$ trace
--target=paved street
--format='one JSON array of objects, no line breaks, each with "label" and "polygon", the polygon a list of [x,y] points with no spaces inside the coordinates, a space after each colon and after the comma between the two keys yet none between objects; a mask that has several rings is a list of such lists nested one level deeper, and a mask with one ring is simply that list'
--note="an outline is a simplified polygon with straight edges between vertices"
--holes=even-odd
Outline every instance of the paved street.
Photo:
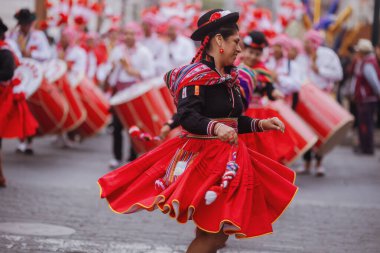
[{"label": "paved street", "polygon": [[[160,253],[184,252],[194,235],[194,225],[190,222],[185,225],[181,225],[157,211],[152,213],[142,212],[131,215],[116,215],[107,206],[105,201],[99,199],[99,192],[96,180],[108,171],[107,164],[110,157],[110,138],[105,134],[84,142],[80,147],[73,149],[56,149],[51,146],[51,138],[36,139],[35,144],[36,155],[32,158],[14,153],[17,142],[8,140],[3,143],[3,155],[5,172],[9,186],[5,189],[0,189],[0,224],[13,222],[26,223],[40,223],[66,227],[75,230],[73,234],[56,236],[30,235],[26,229],[23,233],[13,234],[0,231],[0,252],[36,252],[40,253],[55,252],[78,253],[82,252],[93,253],[135,253],[139,252]],[[373,253],[380,252],[380,149],[375,157],[355,156],[349,147],[338,147],[328,156],[325,163],[329,170],[326,178],[315,178],[311,176],[298,177],[297,183],[301,190],[288,210],[274,226],[274,234],[254,239],[244,240],[229,239],[227,248],[220,251],[221,253],[246,252],[277,253],[281,252],[330,253],[350,252],[357,253]]]}]

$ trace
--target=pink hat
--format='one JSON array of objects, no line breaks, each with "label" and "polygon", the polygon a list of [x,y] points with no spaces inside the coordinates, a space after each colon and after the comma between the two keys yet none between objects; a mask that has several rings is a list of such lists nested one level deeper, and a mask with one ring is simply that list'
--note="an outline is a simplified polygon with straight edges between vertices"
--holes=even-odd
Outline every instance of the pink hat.
[{"label": "pink hat", "polygon": [[136,23],[138,22],[130,21],[132,22],[128,22],[125,26],[125,30],[131,30],[135,32],[136,33],[137,33],[141,32],[141,28],[140,24]]},{"label": "pink hat", "polygon": [[298,39],[294,38],[290,40],[291,44],[291,47],[296,49],[298,53],[302,53],[304,49],[302,41]]},{"label": "pink hat", "polygon": [[171,26],[177,28],[175,29],[180,29],[184,27],[184,21],[181,17],[175,16],[171,18],[168,22],[168,27]]},{"label": "pink hat", "polygon": [[149,13],[145,14],[142,18],[142,22],[154,27],[155,26],[156,26],[158,22],[156,16],[152,13]]},{"label": "pink hat", "polygon": [[284,50],[288,51],[291,47],[292,43],[291,44],[291,40],[287,35],[283,34],[279,34],[271,40],[270,39],[270,43],[272,46],[276,45],[280,45]]},{"label": "pink hat", "polygon": [[324,39],[322,35],[319,31],[315,30],[309,30],[304,36],[304,40],[306,41],[310,41],[316,49],[317,48],[324,42]]},{"label": "pink hat", "polygon": [[75,43],[78,38],[79,38],[80,34],[74,27],[68,26],[62,30],[61,35],[66,37],[67,38],[68,38],[70,44],[71,44]]},{"label": "pink hat", "polygon": [[131,30],[135,32],[136,38],[141,38],[143,34],[142,28],[141,28],[140,24],[136,23],[138,22],[130,21],[132,22],[128,22],[125,26],[124,29],[127,30]]}]

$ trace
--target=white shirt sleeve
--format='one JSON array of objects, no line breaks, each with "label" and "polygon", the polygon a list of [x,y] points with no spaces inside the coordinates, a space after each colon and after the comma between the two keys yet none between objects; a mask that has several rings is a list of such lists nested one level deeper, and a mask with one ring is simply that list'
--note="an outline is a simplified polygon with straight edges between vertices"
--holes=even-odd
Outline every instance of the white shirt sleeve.
[{"label": "white shirt sleeve", "polygon": [[175,43],[178,43],[175,48],[171,49],[169,48],[173,67],[178,67],[190,63],[192,59],[195,55],[195,46],[193,42],[189,39],[182,37],[178,37],[177,40],[179,40]]},{"label": "white shirt sleeve", "polygon": [[32,31],[31,38],[27,46],[28,49],[33,48],[33,50],[31,50],[31,57],[34,59],[41,61],[49,60],[51,57],[51,52],[49,43],[45,35],[42,31]]},{"label": "white shirt sleeve", "polygon": [[280,75],[278,76],[278,80],[279,86],[282,88],[280,89],[284,94],[288,95],[292,93],[297,92],[299,91],[301,87],[301,83],[300,79],[295,72],[297,72],[292,69],[290,74],[288,75]]},{"label": "white shirt sleeve", "polygon": [[329,81],[334,82],[339,81],[343,79],[343,70],[339,59],[335,52],[328,48],[323,48],[319,53],[318,51],[317,62],[316,62],[318,69],[319,75]]},{"label": "white shirt sleeve", "polygon": [[160,49],[157,55],[156,59],[154,59],[154,63],[156,71],[156,74],[159,75],[165,73],[170,70],[169,57],[169,52],[167,44],[163,43],[165,42],[159,41],[160,45],[159,47]]},{"label": "white shirt sleeve", "polygon": [[155,66],[153,56],[151,52],[148,49],[141,45],[139,45],[138,61],[135,67],[139,71],[142,78],[145,79],[150,78],[155,76]]}]

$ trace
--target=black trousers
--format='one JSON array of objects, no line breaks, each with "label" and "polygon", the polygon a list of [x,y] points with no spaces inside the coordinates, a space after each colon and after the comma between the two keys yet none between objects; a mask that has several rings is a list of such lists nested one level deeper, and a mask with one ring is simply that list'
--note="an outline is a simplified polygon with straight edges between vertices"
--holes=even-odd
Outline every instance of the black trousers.
[{"label": "black trousers", "polygon": [[319,155],[316,153],[311,149],[307,151],[303,156],[304,161],[309,162],[313,159],[313,155],[315,158],[318,162],[322,160],[323,158],[323,156]]},{"label": "black trousers", "polygon": [[358,103],[356,104],[358,123],[358,129],[360,148],[362,152],[367,153],[374,153],[374,115],[376,110],[377,102],[370,102],[366,103]]},{"label": "black trousers", "polygon": [[[113,154],[115,159],[120,161],[123,160],[123,137],[122,133],[124,128],[120,120],[115,112],[112,113],[113,118],[112,120],[113,132],[112,136],[113,140]],[[134,149],[132,143],[130,149],[129,161],[132,161],[137,158],[137,155]]]}]

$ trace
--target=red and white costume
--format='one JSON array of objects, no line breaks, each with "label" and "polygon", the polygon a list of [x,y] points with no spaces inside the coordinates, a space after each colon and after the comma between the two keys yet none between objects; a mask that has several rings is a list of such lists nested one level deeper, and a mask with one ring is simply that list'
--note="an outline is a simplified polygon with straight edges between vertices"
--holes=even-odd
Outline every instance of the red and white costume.
[{"label": "red and white costume", "polygon": [[[9,80],[0,82],[0,138],[18,138],[22,139],[31,136],[35,134],[38,127],[38,124],[29,110],[25,97],[25,95],[21,87],[19,85],[21,81],[16,78],[14,78]],[[12,52],[9,46],[4,41],[0,41],[0,51],[5,50]],[[12,53],[16,67],[20,64],[16,56]]]},{"label": "red and white costume", "polygon": [[36,30],[31,30],[25,37],[21,32],[17,30],[10,34],[9,39],[13,40],[18,46],[18,50],[21,51],[25,50],[31,53],[31,58],[40,61],[45,61],[51,59],[51,49],[49,45],[48,41],[45,35],[42,31]]}]

